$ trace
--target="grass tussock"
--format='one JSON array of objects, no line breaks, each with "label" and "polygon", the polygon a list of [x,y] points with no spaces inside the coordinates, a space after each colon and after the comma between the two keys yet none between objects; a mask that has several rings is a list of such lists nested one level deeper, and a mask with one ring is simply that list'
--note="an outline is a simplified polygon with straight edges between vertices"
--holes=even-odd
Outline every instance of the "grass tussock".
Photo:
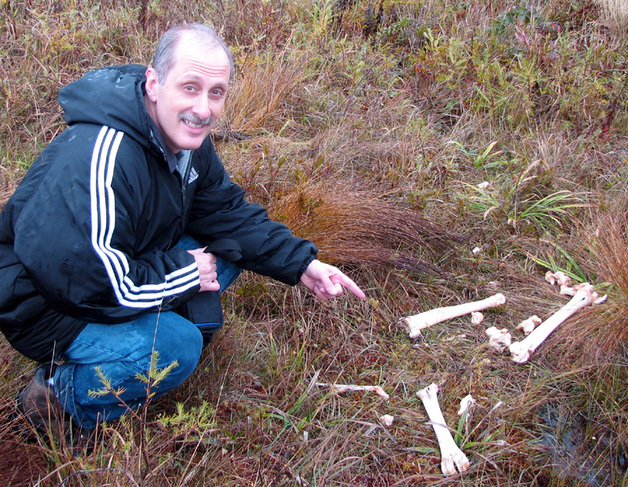
[{"label": "grass tussock", "polygon": [[[276,218],[319,246],[322,259],[342,266],[367,293],[367,301],[348,298],[322,304],[300,287],[290,288],[246,272],[224,296],[227,324],[204,354],[199,368],[181,388],[121,420],[102,426],[93,452],[77,456],[61,445],[26,440],[22,422],[14,418],[13,396],[29,379],[33,366],[0,340],[0,480],[4,485],[341,486],[366,487],[423,485],[600,486],[628,484],[628,414],[625,391],[627,377],[628,231],[626,224],[628,102],[624,3],[611,0],[528,2],[333,0],[113,2],[31,0],[0,2],[0,204],[5,202],[36,155],[65,126],[55,98],[59,88],[89,70],[110,64],[148,63],[156,40],[167,26],[186,20],[213,23],[232,46],[237,66],[226,110],[215,132],[215,143],[233,179]],[[535,313],[544,320],[569,300],[542,279],[547,270],[563,270],[577,282],[589,281],[609,300],[570,317],[522,366],[487,348],[486,327],[506,328],[520,341],[517,324]],[[398,319],[427,309],[481,299],[499,291],[507,295],[507,305],[486,312],[480,326],[463,317],[431,327],[411,342]],[[440,386],[439,403],[452,434],[472,464],[463,475],[442,476],[437,441],[416,392],[433,381]],[[369,392],[337,393],[316,383],[379,385],[390,395],[389,401]],[[467,418],[457,416],[459,401],[470,392],[478,403]],[[382,414],[395,416],[391,428],[381,425]]]},{"label": "grass tussock", "polygon": [[[400,206],[373,192],[348,190],[345,184],[326,181],[315,183],[310,182],[294,189],[269,208],[271,217],[286,224],[298,236],[311,239],[320,249],[320,258],[328,263],[372,266],[376,268],[394,267],[410,269],[416,271],[438,271],[437,262],[453,259],[456,252],[454,242],[462,239],[443,227],[429,222],[414,210]],[[428,262],[420,254],[427,254]]]},{"label": "grass tussock", "polygon": [[624,262],[628,255],[628,228],[626,224],[627,213],[625,196],[621,195],[613,202],[608,210],[599,212],[594,215],[595,221],[578,234],[582,251],[588,251],[595,264],[595,269],[600,287],[600,295],[606,293],[608,298],[604,306],[594,306],[585,313],[580,320],[569,325],[563,339],[565,348],[570,351],[575,359],[584,364],[599,361],[602,368],[614,367],[614,357],[623,357],[628,339],[628,330],[626,317],[628,312],[628,276]]}]

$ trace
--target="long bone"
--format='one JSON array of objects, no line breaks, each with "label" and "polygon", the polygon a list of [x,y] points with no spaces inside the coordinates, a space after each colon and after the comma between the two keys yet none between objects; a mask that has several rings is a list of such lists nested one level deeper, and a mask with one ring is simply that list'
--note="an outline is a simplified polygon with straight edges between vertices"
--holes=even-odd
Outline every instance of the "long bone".
[{"label": "long bone", "polygon": [[506,301],[505,295],[499,293],[482,300],[438,308],[427,311],[401,319],[401,324],[408,329],[410,338],[417,338],[420,334],[420,330],[442,322],[468,314],[503,305]]},{"label": "long bone", "polygon": [[441,454],[441,469],[444,474],[448,475],[455,474],[456,471],[463,472],[469,468],[470,464],[466,456],[456,444],[447,426],[438,402],[438,385],[433,383],[425,388],[420,390],[416,393],[423,403],[437,438]]},{"label": "long bone", "polygon": [[603,301],[605,297],[598,299],[598,295],[591,284],[587,283],[582,283],[574,286],[575,293],[571,300],[547,319],[539,325],[521,342],[514,342],[510,345],[509,350],[512,356],[512,360],[518,363],[523,363],[527,362],[531,355],[548,337],[553,332],[565,321],[579,310],[589,305]]}]

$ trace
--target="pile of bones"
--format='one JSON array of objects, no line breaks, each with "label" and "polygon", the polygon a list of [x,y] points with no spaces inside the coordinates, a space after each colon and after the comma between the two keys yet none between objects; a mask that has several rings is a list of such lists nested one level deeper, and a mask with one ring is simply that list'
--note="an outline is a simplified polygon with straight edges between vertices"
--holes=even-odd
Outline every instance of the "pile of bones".
[{"label": "pile of bones", "polygon": [[[498,353],[509,352],[513,361],[519,364],[526,363],[534,352],[558,327],[579,310],[589,305],[603,303],[606,299],[606,295],[599,297],[592,285],[586,282],[571,286],[570,277],[560,271],[555,273],[550,271],[544,277],[550,284],[559,286],[561,294],[572,296],[571,300],[544,321],[534,315],[520,323],[516,328],[525,334],[526,338],[521,341],[512,341],[512,336],[507,329],[499,329],[493,326],[485,330],[486,334],[489,338],[488,346]],[[439,386],[433,383],[416,393],[422,402],[435,433],[441,455],[441,469],[444,474],[449,475],[467,470],[470,465],[468,458],[457,445],[446,423],[438,401]],[[413,339],[419,337],[423,329],[445,321],[471,314],[472,323],[480,324],[484,318],[481,311],[501,306],[507,302],[503,294],[499,293],[485,299],[452,306],[441,307],[404,318],[400,321]],[[327,387],[339,393],[350,391],[371,391],[385,399],[389,399],[389,395],[379,386],[338,384],[315,382],[316,386]],[[475,402],[471,395],[467,395],[460,403],[459,416],[465,416]],[[380,420],[384,426],[389,427],[395,419],[389,415],[383,415]]]}]

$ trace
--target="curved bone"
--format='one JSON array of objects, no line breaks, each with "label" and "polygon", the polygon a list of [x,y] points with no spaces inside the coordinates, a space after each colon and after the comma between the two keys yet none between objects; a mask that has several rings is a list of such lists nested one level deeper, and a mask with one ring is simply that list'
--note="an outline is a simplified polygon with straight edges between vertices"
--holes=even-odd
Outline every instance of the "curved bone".
[{"label": "curved bone", "polygon": [[515,342],[510,345],[509,350],[512,356],[512,360],[518,363],[525,363],[533,352],[543,343],[548,336],[566,320],[578,311],[583,308],[594,303],[597,299],[598,295],[591,284],[587,283],[583,283],[575,286],[574,288],[576,292],[571,300],[536,328],[521,342]]},{"label": "curved bone", "polygon": [[373,392],[383,398],[387,400],[389,399],[389,395],[384,391],[382,387],[378,386],[360,385],[352,385],[320,383],[316,383],[317,386],[322,387],[328,387],[333,390],[339,393],[347,392],[348,391],[352,392],[359,391],[368,391]]},{"label": "curved bone", "polygon": [[423,403],[437,438],[441,454],[441,468],[443,473],[447,475],[455,474],[457,471],[462,472],[468,469],[470,464],[466,456],[456,444],[447,426],[438,402],[438,386],[433,383],[425,388],[420,390],[416,393]]},{"label": "curved bone", "polygon": [[402,319],[401,322],[409,331],[410,338],[414,338],[420,335],[420,330],[439,323],[468,314],[490,308],[496,307],[502,305],[507,301],[503,294],[499,293],[482,300],[462,304],[438,308],[427,311],[411,316]]},{"label": "curved bone", "polygon": [[489,337],[489,347],[496,352],[500,353],[509,348],[512,342],[512,337],[507,329],[498,329],[493,326],[485,330],[485,332]]}]

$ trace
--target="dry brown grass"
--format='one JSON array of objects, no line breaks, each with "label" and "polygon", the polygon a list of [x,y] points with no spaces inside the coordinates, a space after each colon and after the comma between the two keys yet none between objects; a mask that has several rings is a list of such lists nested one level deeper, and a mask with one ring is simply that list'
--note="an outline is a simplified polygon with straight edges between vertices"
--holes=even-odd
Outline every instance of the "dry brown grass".
[{"label": "dry brown grass", "polygon": [[607,302],[602,305],[590,307],[576,320],[572,320],[565,328],[560,345],[568,351],[569,358],[583,365],[599,363],[600,367],[614,367],[614,357],[625,356],[628,339],[628,270],[625,264],[628,257],[628,210],[626,197],[623,193],[617,197],[608,209],[594,212],[591,217],[591,224],[583,226],[577,235],[577,239],[580,243],[582,255],[588,255],[590,268],[594,268],[597,274],[597,281],[605,284],[599,293],[608,293]]},{"label": "dry brown grass", "polygon": [[[282,52],[275,53],[266,60],[251,56],[251,59],[244,58],[236,76],[237,81],[229,94],[230,102],[227,106],[223,119],[229,121],[229,128],[239,133],[249,135],[265,131],[280,132],[296,109],[298,111],[298,92],[301,88],[303,74],[308,68],[308,58],[304,55],[300,57],[288,48]],[[265,88],[260,91],[260,85]]]},{"label": "dry brown grass", "polygon": [[418,212],[393,203],[383,195],[374,192],[348,190],[348,183],[337,180],[331,181],[309,182],[295,188],[269,208],[271,217],[286,224],[298,236],[311,239],[320,249],[320,256],[325,262],[380,268],[390,267],[418,271],[438,271],[438,262],[457,259],[456,241],[463,240],[443,227],[428,221]]},{"label": "dry brown grass", "polygon": [[596,3],[600,5],[605,12],[607,20],[612,28],[616,28],[620,32],[625,33],[628,26],[628,4],[623,0],[596,0]]}]

